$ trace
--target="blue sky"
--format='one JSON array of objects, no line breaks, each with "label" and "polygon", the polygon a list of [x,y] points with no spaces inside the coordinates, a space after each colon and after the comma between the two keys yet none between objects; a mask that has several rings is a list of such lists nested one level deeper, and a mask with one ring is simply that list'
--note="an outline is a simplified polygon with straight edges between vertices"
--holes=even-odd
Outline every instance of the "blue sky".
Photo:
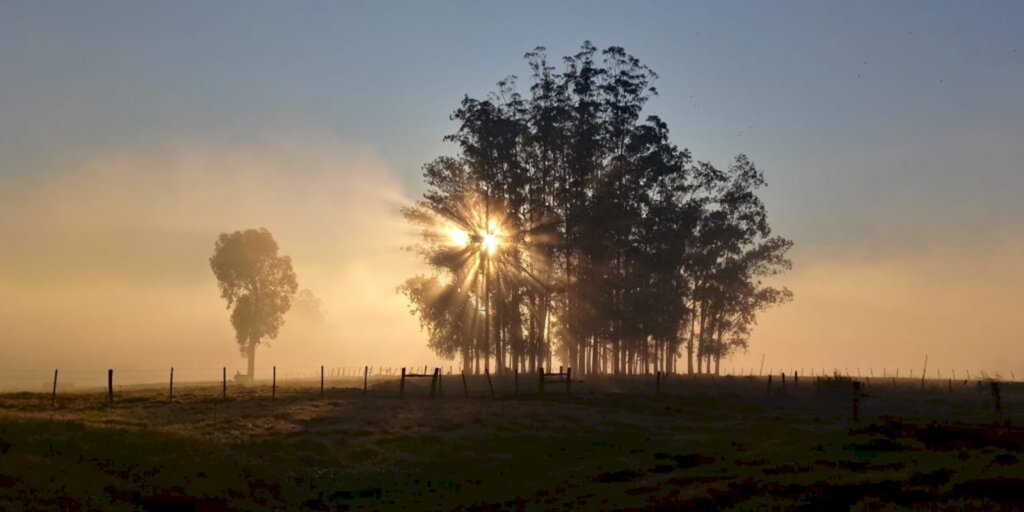
[{"label": "blue sky", "polygon": [[[99,155],[194,142],[246,147],[277,139],[325,138],[375,154],[411,198],[421,192],[420,165],[454,149],[440,139],[455,128],[447,118],[463,95],[484,96],[505,75],[528,76],[523,53],[543,45],[554,59],[574,52],[585,39],[600,47],[621,46],[658,72],[659,95],[648,108],[669,123],[673,140],[701,159],[725,166],[735,153],[745,153],[767,172],[769,183],[765,196],[776,231],[795,240],[796,271],[846,258],[853,262],[891,259],[914,269],[913,261],[942,261],[939,268],[955,268],[1024,239],[1020,223],[1024,210],[1024,5],[1019,2],[391,2],[12,2],[0,3],[0,201],[19,197],[74,167],[73,162]],[[938,271],[918,276],[923,283],[949,278]],[[1014,276],[1001,286],[1024,285]],[[302,179],[303,167],[289,171]]]},{"label": "blue sky", "polygon": [[484,95],[503,75],[528,73],[521,54],[541,44],[556,58],[574,51],[583,40],[624,47],[658,72],[661,94],[649,107],[668,121],[675,141],[701,158],[724,166],[734,153],[745,152],[768,171],[772,186],[768,195],[782,224],[801,235],[831,237],[822,225],[806,224],[807,213],[867,230],[867,210],[898,206],[929,210],[949,207],[928,202],[966,201],[993,214],[1021,213],[1009,188],[1020,189],[1020,137],[1024,132],[1024,30],[1024,7],[1014,2],[735,2],[723,3],[655,2],[383,2],[104,2],[82,3],[6,2],[0,8],[0,173],[13,184],[28,170],[43,171],[55,157],[184,139],[219,140],[227,143],[314,132],[375,148],[414,193],[419,191],[419,165],[452,149],[439,140],[453,128],[447,117],[463,94]]}]

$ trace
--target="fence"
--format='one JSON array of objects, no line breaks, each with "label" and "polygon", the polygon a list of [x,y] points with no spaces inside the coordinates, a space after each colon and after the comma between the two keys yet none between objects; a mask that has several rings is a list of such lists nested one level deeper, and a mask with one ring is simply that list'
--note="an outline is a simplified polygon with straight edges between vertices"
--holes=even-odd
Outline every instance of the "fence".
[{"label": "fence", "polygon": [[[1011,389],[1019,393],[1008,402],[1010,412],[1022,410],[1020,393],[1024,388],[1013,381],[995,379],[911,378],[907,372],[903,377],[889,376],[855,378],[838,373],[808,376],[799,372],[771,374],[766,377],[723,375],[667,375],[659,371],[651,375],[597,376],[574,378],[571,367],[550,373],[539,367],[535,377],[536,387],[523,388],[519,373],[496,376],[485,370],[484,375],[470,375],[460,372],[463,397],[470,398],[472,388],[476,395],[493,398],[522,397],[522,393],[544,395],[551,384],[564,385],[565,393],[571,395],[577,383],[581,388],[577,395],[593,395],[597,390],[638,394],[667,395],[748,389],[759,382],[768,400],[790,397],[800,399],[818,397],[823,401],[849,400],[849,416],[856,422],[866,410],[880,410],[876,405],[895,400],[903,400],[901,407],[916,407],[920,392],[943,393],[960,402],[972,402],[975,411],[985,409],[1001,419],[1009,408],[1004,390]],[[268,396],[275,400],[282,390],[294,397],[327,397],[327,392],[374,392],[375,396],[407,396],[407,381],[430,379],[429,397],[443,397],[443,375],[454,375],[454,368],[425,367],[422,373],[407,367],[350,367],[286,368],[273,366],[257,369],[255,382],[251,383],[245,378],[229,378],[227,368],[197,369],[167,368],[164,375],[166,400],[175,401],[181,393],[208,398],[219,395],[220,399]],[[80,379],[83,370],[67,371],[56,369],[44,388],[51,406],[58,406],[59,396],[95,393],[110,403],[124,395],[141,393],[150,396],[155,388],[159,394],[159,384],[137,382],[142,374],[148,376],[153,370],[111,369],[89,371],[91,386],[73,386],[64,382],[69,376]],[[836,398],[836,392],[848,398]],[[199,374],[204,380],[194,379]]]},{"label": "fence", "polygon": [[[1008,375],[982,370],[927,368],[927,372],[913,369],[875,368],[769,367],[726,367],[717,377],[779,376],[783,372],[789,377],[795,375],[808,378],[840,376],[875,382],[885,379],[906,382],[910,380],[952,382],[979,381],[1018,382],[1014,372],[1010,371]],[[276,367],[278,381],[292,382],[323,379],[329,382],[366,379],[370,381],[390,377],[398,378],[403,367],[412,372],[430,373],[432,368],[439,368],[442,375],[456,375],[460,372],[452,366],[410,365],[412,364],[388,366],[379,365],[298,367],[290,366],[256,367],[255,381],[271,381]],[[0,392],[30,391],[35,392],[52,391],[55,369],[0,368]],[[106,367],[90,368],[60,368],[57,372],[58,390],[106,388]],[[227,367],[174,367],[174,384],[221,382],[239,382],[239,373],[225,375]],[[142,385],[150,386],[158,382],[170,383],[170,366],[159,368],[116,368],[116,387],[126,387]],[[651,370],[647,375],[657,378],[659,372]],[[577,378],[589,378],[593,375],[581,375]],[[510,372],[514,379],[520,376],[514,372]]]}]

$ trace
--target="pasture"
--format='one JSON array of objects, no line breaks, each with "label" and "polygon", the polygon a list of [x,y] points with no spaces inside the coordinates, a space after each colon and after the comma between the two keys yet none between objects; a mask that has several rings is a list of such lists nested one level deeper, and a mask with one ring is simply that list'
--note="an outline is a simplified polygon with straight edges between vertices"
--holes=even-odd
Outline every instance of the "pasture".
[{"label": "pasture", "polygon": [[537,376],[520,376],[518,396],[512,376],[492,376],[497,399],[491,399],[485,376],[469,376],[465,394],[460,377],[445,375],[437,397],[431,400],[429,379],[408,382],[401,397],[398,378],[376,378],[364,394],[360,377],[328,379],[321,399],[318,379],[278,382],[274,399],[266,382],[244,387],[232,384],[227,400],[222,398],[221,382],[177,384],[171,401],[166,386],[124,386],[110,402],[104,389],[81,389],[58,395],[54,406],[49,393],[0,394],[0,510],[346,510],[399,509],[412,510],[795,509],[799,510],[964,509],[1000,510],[1023,507],[1024,385],[1001,382],[998,415],[989,382],[877,379],[862,383],[857,422],[852,416],[854,392],[849,380],[801,378],[797,384],[755,377],[667,377],[656,394],[654,376],[575,378],[571,394],[550,384],[545,394],[537,394]]}]

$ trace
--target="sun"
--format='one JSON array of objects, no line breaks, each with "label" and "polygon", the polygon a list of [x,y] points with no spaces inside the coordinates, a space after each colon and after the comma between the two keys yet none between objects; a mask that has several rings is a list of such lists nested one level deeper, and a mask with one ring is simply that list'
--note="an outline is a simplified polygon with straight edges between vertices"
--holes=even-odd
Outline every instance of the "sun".
[{"label": "sun", "polygon": [[470,235],[463,229],[453,226],[448,229],[448,235],[450,244],[455,247],[464,247],[468,245],[470,241]]},{"label": "sun", "polygon": [[488,255],[493,255],[497,251],[500,244],[500,235],[497,233],[486,232],[481,232],[481,247],[486,251]]}]

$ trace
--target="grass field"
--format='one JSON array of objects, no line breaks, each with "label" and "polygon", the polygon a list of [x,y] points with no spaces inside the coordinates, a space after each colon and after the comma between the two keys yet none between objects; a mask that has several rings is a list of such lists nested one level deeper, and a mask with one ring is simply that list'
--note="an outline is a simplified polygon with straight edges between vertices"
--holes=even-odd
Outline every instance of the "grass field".
[{"label": "grass field", "polygon": [[929,381],[923,391],[919,381],[872,380],[860,402],[860,421],[852,421],[852,386],[846,381],[773,383],[770,389],[765,378],[668,378],[655,396],[653,377],[584,379],[574,384],[571,397],[559,391],[536,395],[536,382],[523,378],[517,398],[510,377],[495,378],[498,400],[491,400],[483,378],[470,378],[470,398],[463,397],[461,380],[445,377],[442,397],[430,400],[425,381],[409,384],[405,398],[397,396],[398,380],[377,381],[364,396],[357,381],[330,380],[323,400],[316,381],[280,384],[273,400],[268,386],[232,387],[228,400],[221,400],[219,383],[180,385],[171,403],[164,388],[124,388],[110,404],[102,390],[60,395],[52,408],[49,394],[23,393],[0,395],[0,510],[255,510],[466,509],[489,510],[671,509],[894,509],[1006,510],[1024,508],[1023,428],[1024,386],[1001,384],[1002,417],[996,415],[988,383]]}]

